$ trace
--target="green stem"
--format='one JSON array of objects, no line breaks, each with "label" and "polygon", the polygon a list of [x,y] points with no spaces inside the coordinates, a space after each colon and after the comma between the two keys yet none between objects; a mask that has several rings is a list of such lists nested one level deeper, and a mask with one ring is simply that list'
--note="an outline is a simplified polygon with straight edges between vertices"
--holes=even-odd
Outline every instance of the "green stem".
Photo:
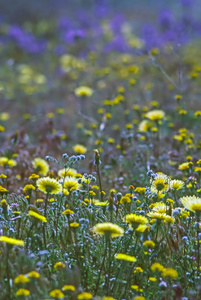
[{"label": "green stem", "polygon": [[9,253],[10,249],[9,248],[9,244],[7,247],[6,263],[6,270],[7,278],[8,292],[8,299],[10,299],[10,295],[11,291],[10,286],[10,279],[9,264]]},{"label": "green stem", "polygon": [[94,292],[94,296],[96,296],[97,293],[99,288],[100,280],[101,275],[105,260],[107,253],[107,241],[106,239],[105,250],[104,255],[100,269],[96,285],[96,288]]}]

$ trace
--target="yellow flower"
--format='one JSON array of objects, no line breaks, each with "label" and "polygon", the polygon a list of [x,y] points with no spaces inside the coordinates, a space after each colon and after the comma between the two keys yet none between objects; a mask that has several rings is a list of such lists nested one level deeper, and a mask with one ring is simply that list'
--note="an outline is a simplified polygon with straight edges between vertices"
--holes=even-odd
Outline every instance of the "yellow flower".
[{"label": "yellow flower", "polygon": [[151,240],[147,240],[142,244],[145,246],[149,247],[150,248],[154,248],[155,247],[155,243]]},{"label": "yellow flower", "polygon": [[157,173],[156,177],[151,181],[151,190],[154,192],[162,191],[164,192],[168,191],[168,190],[170,186],[170,178],[166,175],[162,173]]},{"label": "yellow flower", "polygon": [[64,215],[67,215],[74,214],[74,211],[70,210],[71,209],[67,209],[61,213]]},{"label": "yellow flower", "polygon": [[31,210],[27,212],[29,213],[28,214],[38,220],[42,221],[43,222],[47,222],[47,221],[46,217],[39,214],[32,210]]},{"label": "yellow flower", "polygon": [[151,226],[149,225],[144,224],[143,226],[142,224],[138,226],[135,230],[135,231],[139,233],[143,233],[147,230],[151,228]]},{"label": "yellow flower", "polygon": [[176,190],[182,189],[184,186],[184,182],[181,180],[171,180],[170,183],[170,188]]},{"label": "yellow flower", "polygon": [[29,179],[38,179],[39,177],[39,175],[33,173],[30,177],[29,175]]},{"label": "yellow flower", "polygon": [[16,296],[26,296],[30,295],[30,291],[26,289],[20,288],[22,289],[18,289],[17,293],[16,291]]},{"label": "yellow flower", "polygon": [[148,223],[148,219],[145,217],[140,215],[134,214],[127,214],[125,217],[125,221],[126,223],[130,223],[132,228],[133,229],[134,229],[141,224],[142,225],[144,225]]},{"label": "yellow flower", "polygon": [[70,223],[70,227],[76,228],[79,227],[80,224],[76,222],[72,222],[74,223]]},{"label": "yellow flower", "polygon": [[167,222],[174,223],[174,219],[170,216],[164,213],[152,212],[148,213],[147,212],[147,216],[151,218],[159,220],[163,220]]},{"label": "yellow flower", "polygon": [[159,263],[156,262],[152,264],[151,267],[151,271],[156,272],[154,271],[162,272],[166,269]]},{"label": "yellow flower", "polygon": [[143,120],[142,123],[141,121],[138,127],[138,131],[141,132],[146,132],[150,129],[152,128],[153,124],[153,123],[147,120]]},{"label": "yellow flower", "polygon": [[[163,214],[166,213],[169,208],[169,206],[166,206],[164,203],[160,202],[155,202],[157,203],[153,203],[152,206],[153,208],[151,209],[155,212]],[[150,206],[151,208],[151,205]]]},{"label": "yellow flower", "polygon": [[40,274],[39,273],[35,271],[32,271],[27,274],[30,278],[39,278],[40,276]]},{"label": "yellow flower", "polygon": [[153,277],[149,277],[148,279],[150,280],[148,281],[155,282],[157,281],[157,278]]},{"label": "yellow flower", "polygon": [[162,277],[166,278],[167,277],[174,278],[175,279],[179,277],[177,276],[179,276],[177,271],[171,268],[165,268],[167,269],[163,270],[162,275]]},{"label": "yellow flower", "polygon": [[165,115],[164,111],[160,110],[151,110],[153,111],[149,111],[147,114],[146,112],[146,117],[151,120],[153,121],[157,121],[163,119]]},{"label": "yellow flower", "polygon": [[52,291],[48,294],[53,298],[64,298],[65,296],[62,291],[58,290],[60,289],[56,289]]},{"label": "yellow flower", "polygon": [[201,210],[201,198],[197,197],[194,195],[192,196],[185,196],[181,198],[180,197],[180,201],[183,205],[185,207],[189,210],[193,212],[199,212],[200,214]]},{"label": "yellow flower", "polygon": [[135,262],[136,260],[137,259],[133,256],[132,256],[125,254],[121,253],[117,253],[115,256],[116,259],[123,260],[131,262]]},{"label": "yellow flower", "polygon": [[183,162],[185,163],[180,164],[178,168],[180,170],[185,170],[189,169],[189,162]]},{"label": "yellow flower", "polygon": [[78,144],[76,144],[73,148],[74,151],[79,154],[82,154],[86,153],[87,149],[85,146]]},{"label": "yellow flower", "polygon": [[26,283],[30,281],[28,277],[27,277],[23,274],[18,275],[14,280],[14,283],[17,284],[22,283]]},{"label": "yellow flower", "polygon": [[37,173],[38,172],[41,176],[42,175],[46,176],[49,170],[49,166],[48,163],[43,159],[38,157],[34,159],[32,163],[33,167]]},{"label": "yellow flower", "polygon": [[61,192],[62,190],[62,185],[56,180],[52,178],[48,177],[44,177],[37,180],[36,184],[39,190],[45,193],[46,194],[57,194]]},{"label": "yellow flower", "polygon": [[6,166],[8,162],[8,158],[6,157],[0,157],[0,166],[6,167],[4,166]]},{"label": "yellow flower", "polygon": [[58,171],[58,175],[63,178],[69,176],[67,177],[72,177],[76,176],[77,172],[75,169],[71,168],[66,168],[62,169]]},{"label": "yellow flower", "polygon": [[77,88],[76,87],[75,92],[74,90],[76,96],[80,97],[85,96],[89,97],[92,96],[93,92],[94,91],[90,88],[86,86],[81,86]]},{"label": "yellow flower", "polygon": [[137,296],[132,300],[146,300],[146,298],[142,296]]},{"label": "yellow flower", "polygon": [[0,132],[4,132],[5,130],[5,126],[4,128],[1,124],[0,127]]},{"label": "yellow flower", "polygon": [[20,246],[24,246],[24,241],[22,240],[15,239],[4,236],[0,236],[0,242],[4,242],[8,244]]},{"label": "yellow flower", "polygon": [[55,262],[54,269],[60,270],[64,268],[65,268],[65,264],[61,262],[57,262],[56,264]]},{"label": "yellow flower", "polygon": [[7,163],[9,167],[14,167],[18,164],[17,163],[15,160],[11,159],[9,159]]},{"label": "yellow flower", "polygon": [[78,179],[74,177],[71,177],[67,176],[66,178],[65,176],[64,183],[64,188],[68,190],[68,192],[72,192],[71,191],[79,189],[82,186],[78,183]]},{"label": "yellow flower", "polygon": [[25,185],[25,187],[23,189],[24,192],[27,192],[28,190],[28,192],[36,189],[32,184],[29,184]]},{"label": "yellow flower", "polygon": [[140,267],[136,267],[134,271],[134,273],[143,273],[143,269]]},{"label": "yellow flower", "polygon": [[75,287],[72,285],[64,285],[62,289],[64,291],[75,291]]},{"label": "yellow flower", "polygon": [[8,192],[8,190],[7,189],[2,187],[1,185],[0,188],[0,193],[3,193],[1,194]]},{"label": "yellow flower", "polygon": [[117,300],[115,298],[108,296],[104,296],[106,297],[102,298],[102,300]]},{"label": "yellow flower", "polygon": [[123,196],[120,200],[120,204],[124,204],[132,202],[131,201],[131,199],[129,197],[125,196]]},{"label": "yellow flower", "polygon": [[135,190],[136,193],[143,194],[145,193],[145,187],[136,187]]},{"label": "yellow flower", "polygon": [[77,299],[80,300],[89,300],[93,298],[91,297],[93,297],[91,293],[85,292],[82,293],[77,296]]},{"label": "yellow flower", "polygon": [[122,228],[115,224],[111,223],[107,222],[109,223],[100,223],[96,224],[93,228],[93,230],[95,233],[104,235],[114,238],[112,237],[116,237],[123,236],[124,232],[124,230]]}]

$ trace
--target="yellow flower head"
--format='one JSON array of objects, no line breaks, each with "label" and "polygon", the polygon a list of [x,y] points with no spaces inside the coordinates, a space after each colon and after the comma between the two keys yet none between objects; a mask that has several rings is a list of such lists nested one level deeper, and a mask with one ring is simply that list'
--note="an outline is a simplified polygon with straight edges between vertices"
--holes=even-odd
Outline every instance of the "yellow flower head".
[{"label": "yellow flower head", "polygon": [[65,176],[64,183],[64,188],[68,190],[68,192],[70,192],[78,189],[82,186],[78,183],[78,179],[74,177],[71,177],[67,176],[66,178]]},{"label": "yellow flower head", "polygon": [[4,236],[0,236],[0,242],[4,242],[11,245],[24,246],[24,241],[22,240],[15,239]]},{"label": "yellow flower head", "polygon": [[65,268],[65,264],[61,262],[57,262],[56,264],[55,262],[54,269],[60,270],[64,268]]},{"label": "yellow flower head", "polygon": [[142,244],[145,246],[149,248],[154,248],[155,247],[155,243],[151,240],[147,240]]},{"label": "yellow flower head", "polygon": [[86,147],[80,144],[76,144],[73,148],[74,151],[79,154],[83,154],[86,153],[87,149]]},{"label": "yellow flower head", "polygon": [[16,292],[16,296],[26,296],[30,295],[30,291],[26,289],[21,288],[17,290],[19,291]]},{"label": "yellow flower head", "polygon": [[62,289],[64,291],[75,291],[75,287],[72,285],[64,285]]},{"label": "yellow flower head", "polygon": [[30,281],[28,277],[27,277],[23,274],[18,275],[14,280],[14,283],[17,284],[22,283],[26,283]]},{"label": "yellow flower head", "polygon": [[180,164],[178,168],[180,170],[188,170],[189,168],[189,162],[185,162],[181,164]]},{"label": "yellow flower head", "polygon": [[132,256],[125,254],[121,253],[117,253],[115,256],[116,259],[123,260],[131,262],[135,262],[136,260],[137,259],[133,256]]},{"label": "yellow flower head", "polygon": [[162,173],[157,173],[156,177],[151,181],[151,188],[152,192],[157,192],[161,191],[165,192],[169,190],[170,184],[170,178],[166,175]]},{"label": "yellow flower head", "polygon": [[125,217],[125,221],[126,223],[130,223],[132,228],[134,229],[141,224],[142,225],[144,225],[148,223],[148,219],[145,217],[141,215],[133,214],[127,214]]},{"label": "yellow flower head", "polygon": [[201,213],[201,198],[197,197],[194,195],[192,196],[185,196],[181,198],[180,197],[180,202],[182,203],[184,207],[193,212],[197,212]]},{"label": "yellow flower head", "polygon": [[93,297],[91,293],[85,292],[82,293],[77,296],[77,299],[80,300],[89,300],[93,298],[91,297]]},{"label": "yellow flower head", "polygon": [[76,93],[74,94],[78,97],[82,97],[84,96],[88,97],[92,96],[93,92],[94,91],[90,88],[86,86],[81,86],[77,88],[76,88],[74,92]]},{"label": "yellow flower head", "polygon": [[24,192],[28,192],[36,189],[32,184],[29,184],[25,185],[25,187],[23,189]]},{"label": "yellow flower head", "polygon": [[[164,203],[160,202],[155,202],[157,203],[152,204],[153,207],[152,208],[153,212],[161,213],[162,214],[166,213],[169,208],[169,206],[166,206]],[[150,206],[151,207],[151,204]]]},{"label": "yellow flower head", "polygon": [[49,294],[52,298],[56,298],[61,299],[59,298],[64,298],[65,296],[61,290],[57,289],[54,290],[49,293]]},{"label": "yellow flower head", "polygon": [[47,222],[47,220],[45,216],[43,216],[32,210],[31,210],[27,212],[29,213],[28,214],[34,218],[38,220],[43,222]]},{"label": "yellow flower head", "polygon": [[65,168],[58,171],[58,175],[63,178],[69,176],[67,177],[72,177],[76,176],[77,172],[75,169],[71,168],[67,168],[65,169]]},{"label": "yellow flower head", "polygon": [[124,204],[132,202],[131,201],[130,197],[126,196],[123,196],[120,200],[120,204]]},{"label": "yellow flower head", "polygon": [[62,185],[56,180],[52,178],[48,177],[44,177],[37,180],[36,184],[39,190],[45,193],[46,194],[57,194],[61,192],[62,190]]},{"label": "yellow flower head", "polygon": [[153,121],[157,121],[163,119],[165,115],[164,111],[160,110],[151,110],[153,111],[149,111],[147,114],[146,112],[146,117],[151,120]]},{"label": "yellow flower head", "polygon": [[74,214],[74,211],[70,210],[71,209],[67,209],[61,213],[64,215],[67,215]]},{"label": "yellow flower head", "polygon": [[123,236],[124,232],[124,230],[122,228],[115,224],[111,223],[107,222],[109,223],[100,223],[96,224],[93,228],[93,230],[95,233],[104,235],[114,238],[112,237],[116,237]]},{"label": "yellow flower head", "polygon": [[34,159],[32,163],[33,167],[37,173],[40,173],[38,174],[42,175],[46,176],[49,170],[49,166],[47,162],[43,159],[38,157]]},{"label": "yellow flower head", "polygon": [[178,190],[183,188],[184,186],[184,182],[181,180],[171,180],[170,183],[170,188],[174,190]]},{"label": "yellow flower head", "polygon": [[151,267],[151,271],[156,272],[154,271],[162,272],[166,269],[159,263],[156,262],[152,264]]},{"label": "yellow flower head", "polygon": [[162,277],[166,278],[167,277],[168,277],[175,279],[179,277],[177,276],[179,276],[177,271],[171,268],[166,268],[162,273]]},{"label": "yellow flower head", "polygon": [[39,273],[35,271],[32,271],[27,274],[30,278],[36,278],[36,279],[40,277],[40,274]]},{"label": "yellow flower head", "polygon": [[141,132],[146,132],[148,131],[153,127],[153,123],[152,122],[147,120],[143,120],[142,123],[141,121],[138,127],[138,131]]}]

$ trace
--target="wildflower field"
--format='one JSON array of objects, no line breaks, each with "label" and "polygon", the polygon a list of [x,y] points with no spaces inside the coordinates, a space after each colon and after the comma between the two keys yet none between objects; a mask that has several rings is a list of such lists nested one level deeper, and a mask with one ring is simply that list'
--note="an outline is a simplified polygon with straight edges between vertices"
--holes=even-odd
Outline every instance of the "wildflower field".
[{"label": "wildflower field", "polygon": [[112,0],[66,0],[20,1],[11,9],[12,0],[0,4],[0,210],[0,300],[49,300],[54,299],[91,300],[201,300],[201,91],[201,28],[199,0],[182,0],[159,3],[154,0],[141,2]]}]

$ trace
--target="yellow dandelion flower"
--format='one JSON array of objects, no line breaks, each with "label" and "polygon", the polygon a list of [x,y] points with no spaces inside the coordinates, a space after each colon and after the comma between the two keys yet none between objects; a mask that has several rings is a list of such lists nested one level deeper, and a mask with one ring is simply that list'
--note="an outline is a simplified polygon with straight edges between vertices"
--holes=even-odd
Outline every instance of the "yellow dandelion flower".
[{"label": "yellow dandelion flower", "polygon": [[61,213],[64,215],[67,215],[74,214],[74,211],[70,210],[71,209],[67,209]]},{"label": "yellow dandelion flower", "polygon": [[166,175],[162,173],[157,173],[156,177],[152,180],[151,181],[151,190],[156,192],[161,191],[165,192],[168,191],[168,190],[170,186],[170,178]]},{"label": "yellow dandelion flower", "polygon": [[159,263],[156,262],[152,264],[151,267],[151,271],[156,272],[154,271],[162,272],[166,269],[163,267],[164,266]]},{"label": "yellow dandelion flower", "polygon": [[62,288],[63,291],[75,291],[75,287],[72,285],[64,285]]},{"label": "yellow dandelion flower", "polygon": [[16,291],[16,296],[26,296],[30,295],[30,291],[27,289],[26,289],[20,288],[22,289],[18,289],[17,293]]},{"label": "yellow dandelion flower", "polygon": [[15,160],[11,159],[9,159],[7,163],[9,167],[14,167],[18,164],[17,163]]},{"label": "yellow dandelion flower", "polygon": [[40,277],[40,274],[39,273],[35,271],[32,271],[27,274],[30,278],[36,278],[36,279]]},{"label": "yellow dandelion flower", "polygon": [[180,202],[182,203],[184,207],[193,212],[196,212],[201,213],[201,198],[197,197],[194,195],[190,196],[185,196],[181,198],[180,197]]},{"label": "yellow dandelion flower", "polygon": [[9,191],[5,188],[1,186],[0,187],[0,193],[2,193],[3,194],[8,192]]},{"label": "yellow dandelion flower", "polygon": [[150,112],[146,113],[146,117],[151,120],[154,121],[158,121],[164,118],[165,114],[164,111],[160,110],[151,110],[153,111],[148,111]]},{"label": "yellow dandelion flower", "polygon": [[120,204],[124,204],[132,202],[131,201],[130,197],[126,196],[123,196],[120,200]]},{"label": "yellow dandelion flower", "polygon": [[167,277],[168,277],[175,279],[179,277],[177,276],[179,276],[177,271],[171,268],[165,268],[167,269],[163,270],[162,275],[162,277],[166,278]]},{"label": "yellow dandelion flower", "polygon": [[49,166],[47,162],[43,159],[38,157],[34,159],[32,163],[33,167],[37,173],[40,173],[38,174],[42,175],[46,176],[49,170]]},{"label": "yellow dandelion flower", "polygon": [[105,235],[109,237],[116,237],[123,236],[124,232],[124,230],[122,228],[115,224],[111,223],[107,222],[109,223],[100,223],[96,224],[93,228],[93,231],[98,234]]},{"label": "yellow dandelion flower", "polygon": [[8,244],[20,246],[24,246],[24,241],[22,240],[15,239],[4,236],[0,236],[0,242],[4,242]]},{"label": "yellow dandelion flower", "polygon": [[179,171],[180,170],[188,170],[189,168],[189,164],[190,166],[189,162],[185,162],[181,164],[178,166]]},{"label": "yellow dandelion flower", "polygon": [[135,230],[135,231],[139,233],[143,233],[147,230],[151,228],[151,226],[149,225],[144,224],[143,226],[142,224],[138,226]]},{"label": "yellow dandelion flower", "polygon": [[68,192],[72,192],[71,191],[79,189],[82,186],[78,183],[78,179],[74,177],[71,177],[67,176],[66,178],[65,176],[64,183],[64,188],[68,190]]},{"label": "yellow dandelion flower", "polygon": [[89,300],[93,298],[91,297],[93,297],[91,293],[87,292],[82,292],[84,293],[79,294],[77,297],[78,300]]},{"label": "yellow dandelion flower", "polygon": [[65,168],[58,171],[58,175],[63,178],[69,176],[67,177],[72,177],[76,176],[77,172],[75,169],[71,168],[67,168],[65,169]]},{"label": "yellow dandelion flower", "polygon": [[64,268],[65,268],[65,264],[61,262],[57,262],[56,264],[55,262],[54,269],[60,270]]},{"label": "yellow dandelion flower", "polygon": [[157,278],[153,277],[149,277],[148,279],[150,280],[148,281],[155,282],[157,281]]},{"label": "yellow dandelion flower", "polygon": [[108,296],[104,296],[106,297],[102,298],[102,300],[117,300],[115,298]]},{"label": "yellow dandelion flower", "polygon": [[43,216],[39,214],[32,210],[28,211],[28,214],[34,218],[38,220],[43,222],[47,222],[47,221],[46,217]]},{"label": "yellow dandelion flower", "polygon": [[22,283],[26,283],[30,281],[28,277],[27,277],[23,274],[18,275],[14,280],[14,283],[17,284]]},{"label": "yellow dandelion flower", "polygon": [[28,192],[36,189],[32,184],[29,184],[25,185],[25,187],[23,189],[24,192]]},{"label": "yellow dandelion flower", "polygon": [[138,126],[138,131],[141,132],[146,132],[150,130],[153,126],[153,123],[147,120],[144,120],[140,122]]},{"label": "yellow dandelion flower", "polygon": [[142,296],[137,296],[132,300],[146,300],[146,298]]},{"label": "yellow dandelion flower", "polygon": [[29,175],[29,179],[38,179],[39,177],[39,175],[33,173],[30,177]]},{"label": "yellow dandelion flower", "polygon": [[169,206],[166,206],[164,203],[160,202],[155,202],[157,203],[153,203],[152,208],[153,211],[159,213],[163,214],[166,213],[169,208]]},{"label": "yellow dandelion flower", "polygon": [[134,271],[134,273],[143,273],[144,270],[140,267],[136,267]]},{"label": "yellow dandelion flower", "polygon": [[62,190],[62,185],[56,180],[52,178],[48,177],[44,177],[37,180],[36,184],[39,190],[45,193],[46,194],[57,194],[61,192]]},{"label": "yellow dandelion flower", "polygon": [[148,219],[145,217],[141,215],[133,214],[127,214],[125,217],[125,222],[131,224],[132,229],[136,229],[140,224],[143,225],[147,224],[148,223]]},{"label": "yellow dandelion flower", "polygon": [[64,293],[60,290],[58,289],[56,289],[52,291],[48,294],[53,298],[59,298],[57,299],[61,298],[64,298],[65,297]]},{"label": "yellow dandelion flower", "polygon": [[79,154],[83,154],[86,153],[87,149],[86,147],[80,144],[76,144],[73,148],[74,151]]},{"label": "yellow dandelion flower", "polygon": [[143,194],[145,193],[145,187],[136,187],[135,190],[136,193]]},{"label": "yellow dandelion flower", "polygon": [[182,189],[184,186],[184,182],[181,180],[171,180],[170,183],[170,188],[176,190]]},{"label": "yellow dandelion flower", "polygon": [[137,259],[133,256],[132,256],[125,254],[121,253],[117,253],[115,256],[116,259],[123,260],[131,262],[135,262],[136,260]]},{"label": "yellow dandelion flower", "polygon": [[148,213],[147,212],[147,216],[151,218],[159,220],[163,220],[170,223],[174,223],[174,219],[170,216],[164,213],[152,212]]},{"label": "yellow dandelion flower", "polygon": [[82,96],[88,97],[92,96],[93,92],[94,91],[90,88],[86,86],[81,86],[77,88],[76,87],[75,92],[74,90],[76,96],[79,97],[84,97]]},{"label": "yellow dandelion flower", "polygon": [[76,228],[79,227],[80,224],[76,222],[72,222],[71,224],[70,222],[70,227]]},{"label": "yellow dandelion flower", "polygon": [[154,248],[155,247],[155,243],[151,240],[147,240],[142,244],[145,246],[149,248]]}]

